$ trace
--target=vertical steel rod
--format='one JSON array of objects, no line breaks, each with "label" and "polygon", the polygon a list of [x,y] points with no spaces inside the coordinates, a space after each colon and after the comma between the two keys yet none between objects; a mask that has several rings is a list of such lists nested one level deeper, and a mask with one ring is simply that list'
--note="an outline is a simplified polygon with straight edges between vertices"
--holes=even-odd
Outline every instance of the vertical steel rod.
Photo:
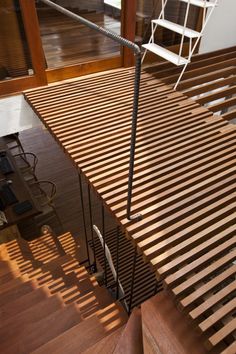
[{"label": "vertical steel rod", "polygon": [[133,298],[134,287],[135,279],[136,264],[137,254],[137,246],[135,246],[134,253],[133,262],[132,275],[131,282],[130,297],[129,301],[128,314],[130,314],[131,313]]},{"label": "vertical steel rod", "polygon": [[133,111],[132,120],[131,136],[130,151],[129,171],[128,180],[128,186],[127,209],[127,219],[132,220],[136,219],[138,220],[142,219],[140,214],[132,215],[131,217],[131,209],[132,189],[133,185],[134,167],[135,150],[136,142],[137,119],[138,113],[139,92],[140,88],[141,65],[141,57],[140,55],[136,55],[136,67],[134,85]]},{"label": "vertical steel rod", "polygon": [[91,199],[91,190],[89,184],[88,185],[88,195],[89,213],[90,224],[91,236],[92,243],[94,262],[93,267],[94,267],[93,271],[96,272],[97,270],[96,257],[96,253],[94,237],[93,224],[92,210]]},{"label": "vertical steel rod", "polygon": [[80,198],[82,211],[82,215],[84,231],[86,244],[87,257],[88,261],[89,267],[91,266],[90,257],[89,251],[88,238],[86,227],[86,222],[84,206],[83,194],[82,185],[81,176],[79,172],[78,174],[79,183],[80,193]]},{"label": "vertical steel rod", "polygon": [[102,227],[101,227],[103,239],[104,240],[103,249],[104,265],[104,283],[106,287],[107,285],[107,266],[106,251],[105,247],[106,243],[105,224],[105,222],[104,207],[102,203],[101,213],[102,211]]},{"label": "vertical steel rod", "polygon": [[120,298],[119,297],[119,230],[120,230],[119,226],[117,226],[116,237],[116,299]]}]

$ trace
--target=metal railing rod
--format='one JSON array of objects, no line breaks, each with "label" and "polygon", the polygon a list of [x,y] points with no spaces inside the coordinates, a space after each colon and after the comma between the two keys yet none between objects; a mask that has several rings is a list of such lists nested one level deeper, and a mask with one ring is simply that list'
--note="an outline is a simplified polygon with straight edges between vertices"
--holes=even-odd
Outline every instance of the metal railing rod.
[{"label": "metal railing rod", "polygon": [[133,297],[134,290],[135,278],[136,267],[137,253],[137,246],[135,246],[134,251],[133,263],[131,279],[131,284],[129,300],[128,310],[128,314],[130,314],[132,309]]},{"label": "metal railing rod", "polygon": [[102,223],[101,227],[103,239],[104,240],[103,245],[103,251],[104,269],[104,283],[106,287],[107,285],[107,265],[106,248],[106,239],[105,226],[105,222],[104,207],[102,203],[101,210],[101,217]]},{"label": "metal railing rod", "polygon": [[80,192],[80,198],[82,213],[83,225],[85,238],[86,244],[86,249],[88,262],[89,266],[91,266],[90,257],[88,241],[88,237],[87,233],[86,222],[85,212],[84,203],[83,193],[82,182],[80,173],[78,173],[79,186]]},{"label": "metal railing rod", "polygon": [[93,253],[93,258],[94,272],[98,271],[97,270],[96,254],[96,250],[94,238],[93,222],[92,211],[91,195],[91,191],[89,183],[87,187],[88,189],[88,197],[89,215],[90,228],[91,234],[92,245]]},{"label": "metal railing rod", "polygon": [[139,214],[131,216],[131,209],[132,189],[133,185],[134,165],[136,138],[137,121],[139,100],[139,94],[141,71],[141,50],[139,46],[132,42],[120,36],[114,32],[104,28],[76,14],[49,0],[40,0],[45,4],[55,9],[65,15],[77,21],[107,37],[132,50],[136,58],[135,69],[134,88],[133,103],[132,122],[131,133],[130,152],[129,175],[128,180],[127,213],[127,217],[129,220],[140,219],[141,215]]},{"label": "metal railing rod", "polygon": [[116,233],[116,299],[120,298],[119,297],[119,245],[120,247],[119,242],[119,230],[120,232],[119,226],[117,226]]}]

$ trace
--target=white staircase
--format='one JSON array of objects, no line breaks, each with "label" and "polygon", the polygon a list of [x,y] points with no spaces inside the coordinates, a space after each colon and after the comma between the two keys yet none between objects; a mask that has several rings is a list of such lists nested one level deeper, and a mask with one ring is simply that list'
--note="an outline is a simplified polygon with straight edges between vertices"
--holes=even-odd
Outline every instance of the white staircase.
[{"label": "white staircase", "polygon": [[[184,19],[184,26],[170,21],[165,18],[165,8],[167,4],[168,0],[162,0],[162,8],[158,19],[153,19],[151,22],[151,36],[149,42],[141,46],[146,49],[145,50],[142,60],[143,63],[146,54],[148,50],[159,56],[169,61],[177,66],[184,66],[180,75],[175,85],[174,89],[176,89],[188,64],[191,60],[191,58],[197,45],[212,14],[217,4],[217,0],[178,0],[187,4]],[[181,39],[180,46],[178,54],[174,53],[167,49],[155,44],[155,33],[160,27],[168,29],[172,31],[181,35]],[[189,14],[193,6],[201,7],[203,10],[203,14],[202,27],[200,33],[187,27],[187,23]],[[182,54],[183,46],[185,37],[189,38],[189,53],[188,58],[183,57]],[[193,39],[195,41],[193,44]]]}]

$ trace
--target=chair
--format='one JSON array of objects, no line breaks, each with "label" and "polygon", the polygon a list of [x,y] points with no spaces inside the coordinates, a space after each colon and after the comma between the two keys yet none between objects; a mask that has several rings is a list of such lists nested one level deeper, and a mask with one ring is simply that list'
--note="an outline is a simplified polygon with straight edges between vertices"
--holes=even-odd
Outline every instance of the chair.
[{"label": "chair", "polygon": [[20,153],[13,156],[15,159],[17,165],[26,182],[31,183],[32,181],[36,181],[38,180],[36,174],[35,174],[37,163],[38,165],[38,160],[37,156],[33,153],[27,152],[23,152],[25,153]]},{"label": "chair", "polygon": [[34,182],[30,185],[32,193],[34,196],[42,213],[36,216],[35,217],[34,219],[38,227],[40,227],[46,223],[54,218],[56,218],[57,221],[60,226],[60,227],[63,232],[63,226],[57,212],[55,207],[54,200],[55,199],[57,190],[56,191],[56,186],[53,182],[46,180],[42,180],[44,181],[36,181]]},{"label": "chair", "polygon": [[19,133],[12,133],[14,134],[10,134],[3,137],[4,142],[8,147],[10,150],[17,149],[19,153],[24,153],[24,149],[19,138]]}]

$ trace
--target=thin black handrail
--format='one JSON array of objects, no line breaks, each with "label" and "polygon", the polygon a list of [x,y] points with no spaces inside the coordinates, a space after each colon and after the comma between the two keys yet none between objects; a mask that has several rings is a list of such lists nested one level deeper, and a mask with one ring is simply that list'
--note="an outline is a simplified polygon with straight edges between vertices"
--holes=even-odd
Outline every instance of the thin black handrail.
[{"label": "thin black handrail", "polygon": [[132,123],[131,130],[130,155],[129,167],[128,184],[127,207],[127,219],[132,220],[141,218],[141,214],[131,215],[131,205],[132,193],[134,170],[134,161],[135,155],[136,137],[137,123],[139,100],[140,83],[141,73],[141,50],[139,46],[132,42],[120,36],[114,32],[99,26],[92,22],[56,4],[49,0],[41,0],[42,2],[64,14],[80,22],[86,26],[117,42],[121,45],[127,47],[133,51],[136,59],[135,62],[134,92],[133,99]]}]

